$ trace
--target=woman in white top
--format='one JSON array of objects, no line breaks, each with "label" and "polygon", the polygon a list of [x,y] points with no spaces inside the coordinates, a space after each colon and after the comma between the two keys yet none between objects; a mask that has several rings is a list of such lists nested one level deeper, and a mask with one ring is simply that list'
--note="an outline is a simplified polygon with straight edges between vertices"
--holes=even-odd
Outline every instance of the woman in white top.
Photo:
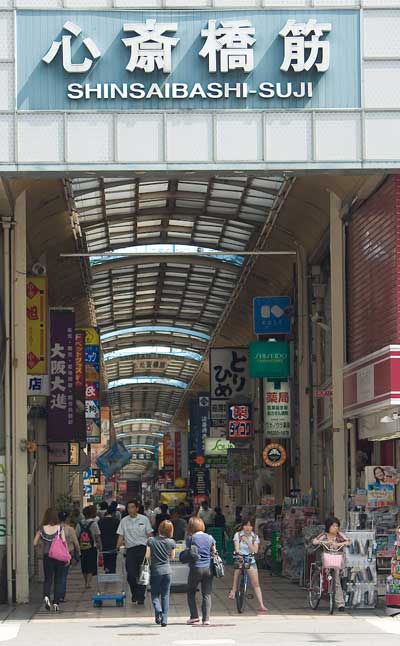
[{"label": "woman in white top", "polygon": [[[266,613],[267,609],[264,604],[263,599],[255,556],[258,553],[260,541],[259,537],[255,534],[253,524],[250,519],[244,519],[241,524],[239,530],[234,536],[234,540],[235,552],[238,557],[247,557],[250,561],[250,566],[248,573],[250,583],[253,589],[259,605],[257,612],[261,614]],[[235,568],[233,586],[229,596],[230,599],[235,599],[237,591],[239,574],[239,570]]]},{"label": "woman in white top", "polygon": [[64,573],[67,564],[50,557],[49,552],[54,538],[55,538],[59,532],[65,543],[65,536],[63,528],[60,524],[57,509],[49,508],[45,512],[41,526],[35,536],[33,543],[35,547],[41,545],[43,552],[44,586],[44,601],[46,610],[50,611],[52,606],[50,598],[54,580],[53,610],[59,612],[59,605],[62,592]]}]

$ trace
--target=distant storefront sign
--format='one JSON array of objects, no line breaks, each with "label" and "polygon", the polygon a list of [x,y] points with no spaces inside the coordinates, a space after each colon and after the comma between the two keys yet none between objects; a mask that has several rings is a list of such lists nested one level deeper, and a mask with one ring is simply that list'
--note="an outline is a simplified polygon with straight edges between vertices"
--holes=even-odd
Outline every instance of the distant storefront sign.
[{"label": "distant storefront sign", "polygon": [[[217,109],[226,108],[253,109],[356,108],[360,106],[359,12],[350,10],[322,12],[295,10],[257,10],[218,12],[205,10],[166,14],[162,11],[70,11],[17,11],[17,41],[16,54],[18,63],[17,110],[110,110],[177,109],[188,108],[188,101],[194,109]],[[26,43],[30,43],[30,55],[26,57]]]},{"label": "distant storefront sign", "polygon": [[93,327],[88,327],[83,329],[85,333],[85,414],[86,426],[87,444],[93,444],[101,442],[101,416],[100,393],[100,337],[97,329]]},{"label": "distant storefront sign", "polygon": [[251,381],[249,376],[248,361],[248,348],[212,348],[210,352],[210,374],[211,418],[218,426],[222,420],[226,425],[227,415],[227,403],[238,398],[247,399],[251,399]]},{"label": "distant storefront sign", "polygon": [[204,455],[204,450],[206,438],[210,435],[210,393],[200,393],[198,397],[198,408],[200,431],[197,438],[201,441],[197,448],[197,455]]},{"label": "distant storefront sign", "polygon": [[50,393],[50,386],[49,375],[27,375],[27,396],[43,396],[48,397]]},{"label": "distant storefront sign", "polygon": [[271,443],[266,446],[263,452],[263,460],[266,465],[273,468],[278,468],[282,466],[286,462],[287,456],[285,448],[281,444]]},{"label": "distant storefront sign", "polygon": [[283,334],[290,335],[291,327],[290,317],[288,313],[288,309],[291,305],[291,301],[290,297],[284,296],[278,296],[274,297],[256,297],[253,301],[253,309],[254,333],[259,335],[266,334]]},{"label": "distant storefront sign", "polygon": [[47,433],[49,442],[65,442],[76,439],[75,432],[75,317],[73,309],[50,309],[50,396],[48,406],[48,428]]},{"label": "distant storefront sign", "polygon": [[265,436],[270,439],[279,438],[290,438],[291,432],[290,403],[290,389],[288,381],[280,381],[276,382],[272,381],[264,380],[264,408],[265,430]]},{"label": "distant storefront sign", "polygon": [[273,341],[268,342],[258,341],[249,344],[249,364],[250,376],[256,378],[283,379],[287,379],[290,373],[289,344],[280,340],[279,342]]},{"label": "distant storefront sign", "polygon": [[245,403],[235,403],[228,406],[228,440],[243,440],[251,438],[253,435],[253,421],[252,404],[249,402]]},{"label": "distant storefront sign", "polygon": [[69,465],[70,459],[70,450],[68,442],[52,442],[48,444],[48,463],[51,464],[65,465]]},{"label": "distant storefront sign", "polygon": [[224,438],[206,438],[205,449],[206,467],[211,468],[225,468],[227,465],[227,460],[228,450],[236,447],[233,443]]},{"label": "distant storefront sign", "polygon": [[246,448],[236,448],[234,449],[228,449],[227,462],[227,482],[230,487],[238,484],[254,482],[254,454],[252,449]]},{"label": "distant storefront sign", "polygon": [[27,342],[27,371],[29,375],[44,375],[48,374],[48,308],[47,297],[48,285],[46,277],[32,276],[27,276],[26,293]]},{"label": "distant storefront sign", "polygon": [[91,471],[90,480],[89,484],[94,485],[100,485],[101,483],[101,470],[98,468],[92,468]]}]

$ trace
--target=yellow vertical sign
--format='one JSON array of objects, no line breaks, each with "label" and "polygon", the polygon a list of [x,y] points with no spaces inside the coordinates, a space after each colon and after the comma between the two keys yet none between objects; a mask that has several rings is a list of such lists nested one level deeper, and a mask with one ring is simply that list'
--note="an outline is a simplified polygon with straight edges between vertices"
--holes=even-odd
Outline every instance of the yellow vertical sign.
[{"label": "yellow vertical sign", "polygon": [[48,374],[48,297],[47,299],[48,286],[46,277],[32,276],[27,276],[26,310],[27,322],[27,372],[31,375],[44,375]]}]

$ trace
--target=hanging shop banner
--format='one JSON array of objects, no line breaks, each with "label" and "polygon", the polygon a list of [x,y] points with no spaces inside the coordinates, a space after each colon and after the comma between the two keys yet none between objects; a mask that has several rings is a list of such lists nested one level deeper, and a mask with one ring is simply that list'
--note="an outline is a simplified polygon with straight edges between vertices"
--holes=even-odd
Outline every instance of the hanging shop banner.
[{"label": "hanging shop banner", "polygon": [[253,435],[253,427],[252,404],[249,402],[245,403],[235,403],[228,406],[228,440],[243,440],[251,438]]},{"label": "hanging shop banner", "polygon": [[201,430],[199,422],[198,407],[198,399],[192,398],[189,403],[189,454],[196,456],[198,447],[201,443]]},{"label": "hanging shop banner", "polygon": [[95,444],[91,444],[90,449],[90,464],[92,468],[96,468],[96,460],[103,452],[107,450],[108,446],[108,440],[101,434],[101,441]]},{"label": "hanging shop banner", "polygon": [[80,464],[80,446],[79,442],[71,442],[69,445],[69,465],[72,466],[79,466]]},{"label": "hanging shop banner", "polygon": [[174,469],[175,479],[180,478],[182,471],[182,435],[180,431],[176,431],[174,434],[174,453],[175,451],[174,460]]},{"label": "hanging shop banner", "polygon": [[290,438],[291,434],[290,399],[290,390],[288,381],[280,381],[276,382],[264,380],[264,409],[265,431],[265,436],[270,439],[279,438]]},{"label": "hanging shop banner", "polygon": [[271,342],[258,341],[249,344],[249,350],[250,376],[254,378],[287,379],[290,373],[290,365],[289,344],[286,342],[269,341]]},{"label": "hanging shop banner", "polygon": [[6,545],[7,526],[6,517],[7,519],[6,508],[7,503],[6,490],[6,464],[4,455],[0,455],[0,546]]},{"label": "hanging shop banner", "polygon": [[199,496],[204,496],[208,497],[210,490],[210,483],[209,470],[203,466],[198,466],[192,464],[190,468],[190,488],[192,491],[194,497]]},{"label": "hanging shop banner", "polygon": [[92,468],[91,471],[90,480],[89,484],[94,485],[100,485],[101,483],[101,470],[98,468]]},{"label": "hanging shop banner", "polygon": [[72,309],[50,309],[50,397],[48,407],[48,442],[62,442],[76,439],[75,426],[75,395],[74,391],[75,381],[75,315]]},{"label": "hanging shop banner", "polygon": [[254,457],[253,450],[248,448],[236,448],[234,449],[228,449],[227,458],[227,482],[230,487],[238,484],[254,482]]},{"label": "hanging shop banner", "polygon": [[205,447],[206,467],[211,468],[223,468],[227,466],[227,461],[228,449],[235,448],[234,444],[225,438],[206,438]]},{"label": "hanging shop banner", "polygon": [[198,441],[197,450],[197,455],[204,455],[205,440],[210,434],[210,397],[209,393],[200,393],[198,396],[198,410],[200,431],[197,436]]},{"label": "hanging shop banner", "polygon": [[164,465],[164,445],[161,441],[158,445],[158,468],[159,470],[163,469]]},{"label": "hanging shop banner", "polygon": [[[227,416],[227,403],[237,398],[246,399],[251,399],[251,383],[249,375],[248,362],[248,348],[212,348],[210,352],[210,358],[209,362],[210,366],[211,404],[211,419],[220,421],[224,416],[224,424],[226,424]],[[213,405],[221,405],[221,409],[214,410]]]},{"label": "hanging shop banner", "polygon": [[50,393],[50,381],[48,375],[27,375],[27,396],[43,396],[48,397]]},{"label": "hanging shop banner", "polygon": [[111,416],[111,411],[110,407],[106,406],[101,406],[101,434],[103,440],[107,440],[110,438]]},{"label": "hanging shop banner", "polygon": [[29,375],[48,375],[48,283],[46,277],[32,276],[27,276],[26,293],[27,300],[26,305],[27,329],[27,371]]},{"label": "hanging shop banner", "polygon": [[389,466],[370,466],[365,468],[365,483],[367,491],[367,507],[370,509],[391,506],[395,504],[395,486],[399,483],[400,473],[395,467]]},{"label": "hanging shop banner", "polygon": [[82,442],[86,443],[86,430],[85,407],[85,332],[80,330],[76,330],[75,335],[75,401],[76,399],[75,417],[76,437]]},{"label": "hanging shop banner", "polygon": [[254,332],[256,335],[281,334],[289,335],[291,330],[290,316],[288,314],[288,310],[291,305],[291,301],[290,297],[284,296],[278,296],[274,297],[256,297],[253,301],[253,310]]},{"label": "hanging shop banner", "polygon": [[106,478],[110,478],[114,474],[121,470],[125,465],[129,463],[131,459],[131,455],[130,453],[122,441],[117,441],[113,446],[99,456],[96,461],[97,466],[104,474]]},{"label": "hanging shop banner", "polygon": [[69,465],[70,461],[70,446],[68,442],[53,442],[48,444],[48,464]]},{"label": "hanging shop banner", "polygon": [[140,110],[223,109],[288,110],[310,108],[360,108],[360,12],[348,9],[323,11],[278,9],[273,11],[248,8],[245,13],[239,10],[166,12],[162,10],[118,11],[37,10],[16,12],[16,54],[18,63],[17,110]]},{"label": "hanging shop banner", "polygon": [[174,441],[174,437],[170,434],[165,434],[163,439],[164,451],[164,467],[168,470],[173,471],[174,467],[175,452]]},{"label": "hanging shop banner", "polygon": [[282,466],[286,462],[287,456],[285,448],[281,444],[272,443],[267,445],[264,449],[262,454],[264,463],[268,466],[273,468],[277,468]]},{"label": "hanging shop banner", "polygon": [[98,330],[93,327],[82,328],[85,334],[85,413],[87,444],[99,443],[101,440],[100,383],[100,339]]}]

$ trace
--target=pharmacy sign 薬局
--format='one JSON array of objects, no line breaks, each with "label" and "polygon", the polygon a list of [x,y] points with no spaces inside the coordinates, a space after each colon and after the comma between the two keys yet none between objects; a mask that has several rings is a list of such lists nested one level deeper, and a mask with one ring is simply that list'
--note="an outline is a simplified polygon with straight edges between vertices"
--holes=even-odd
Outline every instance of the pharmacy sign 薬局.
[{"label": "pharmacy sign \u85ac\u5c40", "polygon": [[272,10],[175,12],[171,11],[22,11],[17,11],[17,108],[24,110],[85,110],[229,108],[249,109],[288,108],[360,108],[360,74],[359,15],[357,11],[302,11]]}]

